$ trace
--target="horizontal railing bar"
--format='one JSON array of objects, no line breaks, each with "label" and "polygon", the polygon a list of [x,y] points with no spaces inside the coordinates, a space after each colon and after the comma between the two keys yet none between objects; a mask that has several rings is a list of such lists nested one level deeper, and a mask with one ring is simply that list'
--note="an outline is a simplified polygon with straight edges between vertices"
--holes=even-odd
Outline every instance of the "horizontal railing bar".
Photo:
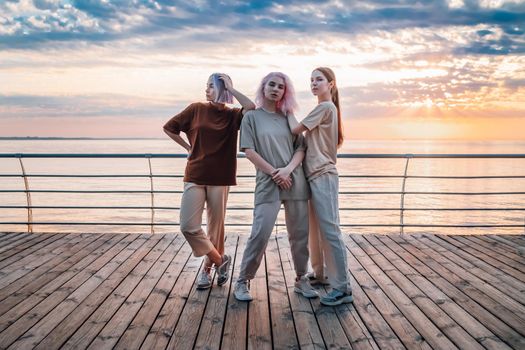
[{"label": "horizontal railing bar", "polygon": [[[89,153],[68,153],[70,154],[62,153],[0,153],[0,158],[187,158],[187,154],[152,154],[138,153],[134,154],[122,153],[95,154]],[[337,158],[525,158],[525,154],[338,154]],[[239,152],[236,157],[241,158],[245,158],[245,154]]]},{"label": "horizontal railing bar", "polygon": [[[136,175],[114,174],[101,174],[103,175],[96,174],[92,175],[86,174],[26,174],[25,177],[61,178],[152,178],[183,178],[185,175]],[[519,178],[525,179],[525,176],[513,175],[489,176],[413,176],[407,175],[406,178],[419,179],[521,179]],[[393,175],[339,175],[339,178],[404,178],[403,176]],[[0,174],[0,177],[23,177],[23,174]],[[237,175],[237,178],[255,178],[255,175]]]},{"label": "horizontal railing bar", "polygon": [[[148,206],[32,206],[16,205],[10,206],[0,205],[0,209],[120,209],[136,209],[147,210],[151,209],[166,210],[180,210],[180,207],[172,207],[156,206],[152,207]],[[404,208],[405,211],[525,211],[525,208]],[[340,207],[339,210],[344,211],[399,211],[401,208],[364,208]],[[227,210],[253,210],[253,207],[228,207]],[[285,210],[282,207],[281,210]]]},{"label": "horizontal railing bar", "polygon": [[[339,195],[359,195],[363,194],[372,195],[398,195],[403,193],[406,195],[418,195],[422,194],[427,195],[467,195],[465,196],[474,195],[525,195],[525,192],[424,192],[410,192],[388,191],[372,191],[368,192],[360,191],[353,192],[351,191],[340,191]],[[141,190],[62,190],[28,190],[30,191],[22,190],[0,190],[0,193],[67,193],[90,194],[104,193],[108,194],[112,193],[117,194],[140,194],[151,193],[153,191]],[[182,194],[184,191],[169,191],[157,190],[152,193],[172,194]],[[253,194],[253,191],[232,191],[228,194]]]},{"label": "horizontal railing bar", "polygon": [[[443,228],[520,228],[525,226],[522,224],[502,224],[498,225],[494,224],[479,225],[473,224],[464,225],[436,224],[406,224],[402,225],[398,224],[340,224],[341,227],[411,227],[434,228],[438,227]],[[68,225],[77,226],[81,225],[85,226],[89,225],[98,226],[151,226],[151,223],[121,222],[110,223],[106,222],[32,222],[33,225]],[[28,222],[0,222],[0,225],[26,225]],[[253,224],[236,224],[228,223],[224,226],[237,227],[251,227]],[[154,223],[155,226],[181,226],[177,223]],[[284,224],[278,224],[278,226],[284,226]]]}]

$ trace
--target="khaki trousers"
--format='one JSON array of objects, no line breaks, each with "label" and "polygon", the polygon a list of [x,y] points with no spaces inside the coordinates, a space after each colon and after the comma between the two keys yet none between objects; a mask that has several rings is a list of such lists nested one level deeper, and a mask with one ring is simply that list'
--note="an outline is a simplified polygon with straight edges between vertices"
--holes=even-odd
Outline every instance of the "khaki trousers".
[{"label": "khaki trousers", "polygon": [[343,292],[350,292],[351,288],[348,270],[346,246],[343,241],[339,223],[338,190],[338,175],[334,174],[325,174],[316,178],[309,182],[312,195],[311,202],[318,221],[320,232],[321,242],[327,274],[331,287]]},{"label": "khaki trousers", "polygon": [[[280,209],[281,201],[259,204],[255,206],[252,230],[244,251],[238,281],[244,281],[253,279],[259,267],[263,257]],[[289,200],[283,201],[285,210],[285,218],[288,235],[294,266],[297,276],[301,276],[307,273],[307,266],[309,257],[308,250],[308,217],[307,201],[298,201]]]},{"label": "khaki trousers", "polygon": [[[224,252],[224,223],[229,186],[213,186],[199,185],[188,182],[184,184],[184,191],[182,196],[180,214],[180,229],[191,247],[195,256],[199,257],[207,254],[215,248],[222,256]],[[202,216],[205,202],[207,210],[207,235],[202,228]],[[207,257],[206,264],[209,266],[210,262]]]}]

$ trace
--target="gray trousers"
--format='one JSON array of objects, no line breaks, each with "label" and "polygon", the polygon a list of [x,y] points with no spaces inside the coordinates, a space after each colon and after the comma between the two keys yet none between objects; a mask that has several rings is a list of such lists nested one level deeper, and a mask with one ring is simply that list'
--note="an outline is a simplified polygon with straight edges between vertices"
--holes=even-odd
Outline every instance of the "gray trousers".
[{"label": "gray trousers", "polygon": [[334,174],[325,174],[316,178],[309,182],[312,195],[311,201],[318,221],[324,258],[327,274],[331,287],[343,292],[350,292],[351,288],[348,270],[346,246],[343,241],[339,223],[338,190],[339,185],[338,180],[338,175]]},{"label": "gray trousers", "polygon": [[[278,213],[281,205],[281,201],[257,204],[254,209],[254,216],[251,234],[247,242],[243,255],[238,281],[244,281],[253,279],[260,265],[277,218]],[[307,273],[307,266],[309,257],[308,246],[308,208],[307,201],[298,201],[288,200],[283,202],[285,210],[285,218],[294,266],[297,276],[301,276]]]}]

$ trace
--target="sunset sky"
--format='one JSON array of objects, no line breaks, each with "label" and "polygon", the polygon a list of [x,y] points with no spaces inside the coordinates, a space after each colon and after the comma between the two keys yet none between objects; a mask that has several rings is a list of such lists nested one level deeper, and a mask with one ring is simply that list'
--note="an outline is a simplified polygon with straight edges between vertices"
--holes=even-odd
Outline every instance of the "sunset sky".
[{"label": "sunset sky", "polygon": [[191,102],[203,101],[206,79],[212,72],[226,72],[232,77],[235,87],[252,97],[262,76],[271,71],[283,71],[293,79],[301,107],[297,117],[301,118],[317,103],[309,89],[310,72],[317,66],[330,66],[337,74],[347,139],[432,139],[525,140],[525,1],[486,0],[404,1],[248,1],[226,0],[219,1],[89,0],[0,0],[0,136],[131,137],[163,137],[163,123]]}]

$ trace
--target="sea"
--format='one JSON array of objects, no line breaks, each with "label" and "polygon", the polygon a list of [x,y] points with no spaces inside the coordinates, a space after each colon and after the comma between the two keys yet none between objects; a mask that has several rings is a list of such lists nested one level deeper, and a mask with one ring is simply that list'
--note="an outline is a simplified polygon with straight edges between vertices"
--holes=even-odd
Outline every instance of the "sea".
[{"label": "sea", "polygon": [[[403,181],[406,164],[405,158],[340,158],[337,163],[340,176],[340,219],[344,233],[375,234],[525,234],[525,156],[520,158],[485,158],[459,159],[435,158],[410,159],[406,174],[413,176]],[[153,232],[157,233],[178,232],[180,193],[143,193],[88,193],[32,192],[30,201],[34,207],[116,207],[112,209],[32,208],[33,232],[71,232],[130,233]],[[0,158],[0,232],[26,232],[30,227],[22,222],[28,221],[27,199],[21,165],[27,175],[27,184],[31,190],[76,191],[151,190],[150,177],[40,177],[36,175],[150,175],[148,159],[22,158],[22,165],[17,158]],[[16,153],[163,154],[184,153],[184,149],[167,139],[32,139],[0,140],[0,154]],[[346,140],[339,154],[525,154],[525,141],[395,140]],[[239,158],[238,166],[238,186],[231,186],[226,219],[227,231],[249,235],[252,216],[255,168],[246,158]],[[168,176],[153,178],[153,188],[157,191],[182,191],[185,158],[152,158],[151,163],[152,174]],[[275,231],[285,231],[284,210],[280,211]],[[145,225],[113,225],[116,223],[141,223]],[[406,192],[417,193],[400,195],[404,183]],[[160,209],[150,210],[151,202]],[[128,209],[124,207],[144,207],[144,209]],[[492,227],[462,227],[479,225]]]}]

